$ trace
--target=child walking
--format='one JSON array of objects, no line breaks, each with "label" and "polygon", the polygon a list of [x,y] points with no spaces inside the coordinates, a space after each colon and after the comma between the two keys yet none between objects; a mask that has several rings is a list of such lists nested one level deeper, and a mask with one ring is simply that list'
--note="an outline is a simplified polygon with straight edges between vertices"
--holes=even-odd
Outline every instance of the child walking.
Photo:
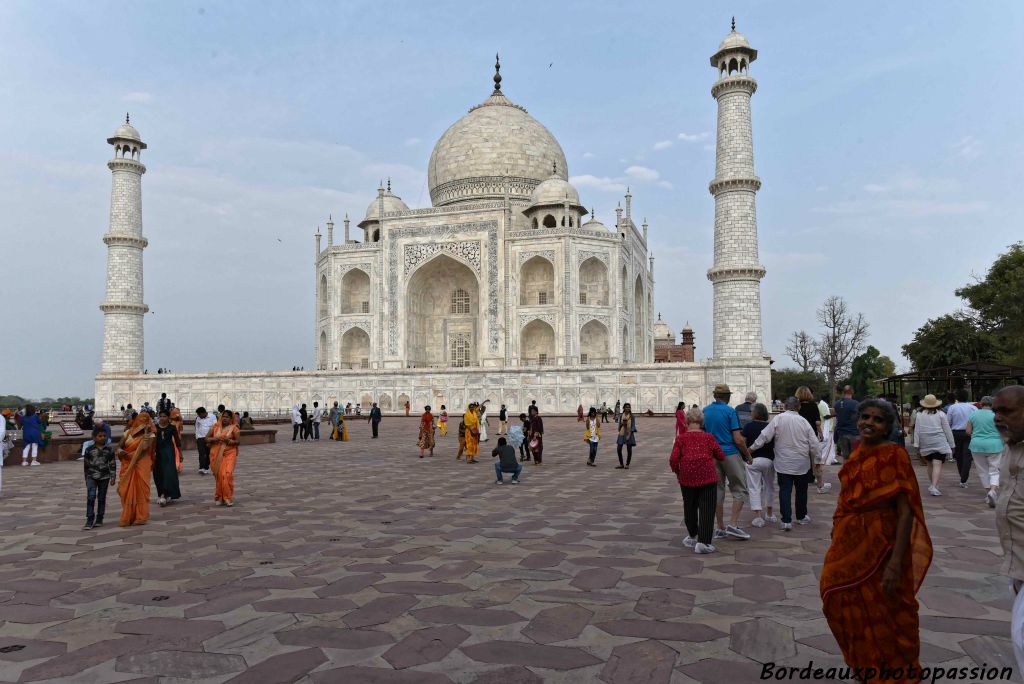
[{"label": "child walking", "polygon": [[596,458],[598,446],[600,439],[600,421],[595,407],[591,407],[586,418],[586,429],[583,441],[589,445],[589,455],[587,465],[596,467]]},{"label": "child walking", "polygon": [[87,493],[87,519],[83,530],[90,530],[103,524],[108,486],[116,483],[116,460],[114,448],[108,443],[105,430],[101,427],[93,431],[92,437],[94,444],[86,451],[83,462]]},{"label": "child walking", "polygon": [[677,476],[684,502],[684,522],[688,533],[683,542],[684,546],[694,548],[695,553],[706,554],[716,551],[716,547],[711,543],[714,529],[718,477],[715,460],[723,461],[725,456],[715,437],[703,431],[704,416],[701,409],[695,406],[686,411],[687,430],[676,435],[670,459],[670,467]]}]

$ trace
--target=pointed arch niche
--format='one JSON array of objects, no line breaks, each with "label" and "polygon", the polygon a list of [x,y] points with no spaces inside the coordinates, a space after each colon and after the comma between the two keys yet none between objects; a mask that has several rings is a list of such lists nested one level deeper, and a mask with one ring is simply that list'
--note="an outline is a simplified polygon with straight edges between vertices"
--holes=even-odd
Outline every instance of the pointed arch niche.
[{"label": "pointed arch niche", "polygon": [[586,365],[607,363],[610,356],[609,341],[609,332],[607,326],[596,320],[590,320],[581,327],[580,334],[580,363]]},{"label": "pointed arch niche", "polygon": [[543,320],[535,319],[524,326],[521,333],[520,358],[525,365],[555,365],[555,332],[552,326]]},{"label": "pointed arch niche", "polygon": [[475,274],[468,266],[442,253],[414,271],[408,282],[406,306],[406,364],[411,367],[461,367],[478,365],[478,322],[480,318],[480,287]]},{"label": "pointed arch niche", "polygon": [[342,369],[362,369],[369,368],[370,348],[370,341],[368,333],[361,328],[352,327],[342,335],[340,347],[341,365]]},{"label": "pointed arch niche", "polygon": [[555,303],[555,273],[553,264],[547,259],[541,256],[535,256],[523,263],[520,272],[520,306],[550,305]]},{"label": "pointed arch niche", "polygon": [[595,257],[591,257],[582,262],[579,271],[579,304],[585,305],[609,306],[609,287],[608,268],[601,260]]},{"label": "pointed arch niche", "polygon": [[371,283],[369,275],[363,270],[358,268],[352,268],[341,278],[341,314],[370,313],[371,293]]}]

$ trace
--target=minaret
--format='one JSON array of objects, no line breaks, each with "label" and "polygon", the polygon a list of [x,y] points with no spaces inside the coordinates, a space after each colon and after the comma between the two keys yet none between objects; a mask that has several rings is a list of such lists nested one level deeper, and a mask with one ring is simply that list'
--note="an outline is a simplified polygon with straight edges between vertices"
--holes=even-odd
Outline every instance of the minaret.
[{"label": "minaret", "polygon": [[754,173],[750,100],[758,85],[747,70],[757,55],[744,36],[736,32],[734,19],[731,30],[709,62],[718,71],[719,77],[711,91],[718,104],[716,175],[708,187],[715,200],[714,246],[714,264],[707,274],[714,288],[713,343],[713,358],[763,358],[760,293],[760,281],[766,273],[758,258],[758,241],[755,207],[755,196],[762,183]]},{"label": "minaret", "polygon": [[144,365],[144,317],[150,308],[143,302],[143,250],[149,243],[143,236],[141,178],[147,169],[140,160],[141,151],[148,148],[126,115],[126,120],[107,141],[114,148],[115,156],[107,164],[112,173],[112,185],[109,228],[102,241],[108,246],[106,288],[106,296],[100,308],[104,313],[104,333],[101,375],[130,374],[142,374]]},{"label": "minaret", "polygon": [[327,224],[327,243],[329,248],[333,246],[334,242],[333,231],[334,233],[334,225],[332,215],[329,214],[329,218]]}]

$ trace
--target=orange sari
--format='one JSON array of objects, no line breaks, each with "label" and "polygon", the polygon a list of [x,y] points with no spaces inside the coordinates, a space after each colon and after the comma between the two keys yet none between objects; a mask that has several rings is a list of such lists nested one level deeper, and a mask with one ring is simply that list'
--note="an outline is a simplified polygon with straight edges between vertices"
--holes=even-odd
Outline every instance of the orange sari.
[{"label": "orange sari", "polygon": [[[899,669],[919,668],[920,643],[918,605],[915,596],[923,581],[932,559],[932,544],[926,527],[916,475],[904,448],[889,442],[878,445],[859,447],[842,467],[839,476],[842,487],[833,521],[832,543],[825,557],[820,583],[824,614],[849,666],[853,668]],[[882,579],[897,533],[898,519],[897,496],[906,494],[913,516],[912,528],[898,588],[890,594],[882,589]],[[908,678],[899,681],[920,681]]]},{"label": "orange sari", "polygon": [[[225,440],[214,444],[211,450],[211,468],[215,476],[215,501],[232,501],[234,496],[233,478],[238,452],[238,445],[228,445]],[[239,429],[237,425],[223,426],[218,422],[211,430],[209,436],[219,439],[237,441],[239,437]]]},{"label": "orange sari", "polygon": [[119,526],[144,525],[149,520],[150,481],[153,467],[155,447],[155,430],[150,415],[143,411],[126,430],[120,442],[120,448],[124,453],[119,452],[120,466],[117,489],[122,505],[122,511]]},{"label": "orange sari", "polygon": [[[177,407],[172,407],[169,413],[169,420],[170,424],[174,425],[177,431],[179,442],[182,442],[184,437],[183,428],[183,420],[180,411]],[[173,445],[175,449],[176,467],[178,474],[182,474],[182,460],[181,451],[178,444]]]}]

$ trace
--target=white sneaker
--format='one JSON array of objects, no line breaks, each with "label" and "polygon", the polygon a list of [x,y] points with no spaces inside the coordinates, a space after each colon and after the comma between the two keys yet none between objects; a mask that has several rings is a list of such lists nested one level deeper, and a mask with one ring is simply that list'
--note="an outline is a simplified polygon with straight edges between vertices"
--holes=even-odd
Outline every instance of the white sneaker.
[{"label": "white sneaker", "polygon": [[791,531],[793,526],[792,527],[792,523],[787,523],[783,522],[781,523],[780,524],[780,529],[784,531]]},{"label": "white sneaker", "polygon": [[767,518],[767,522],[773,524],[779,523],[779,519],[777,515],[772,515]]},{"label": "white sneaker", "polygon": [[757,528],[761,528],[765,526],[766,522],[763,517],[755,517],[751,522],[752,525]]},{"label": "white sneaker", "polygon": [[797,523],[801,525],[805,525],[811,523],[811,519],[808,514],[804,516],[804,517],[798,520],[797,519]]},{"label": "white sneaker", "polygon": [[728,536],[738,539],[742,540],[746,540],[750,539],[750,534],[746,532],[740,528],[732,525],[728,525],[725,531]]},{"label": "white sneaker", "polygon": [[986,502],[991,509],[996,507],[997,496],[994,491],[990,490],[986,495]]},{"label": "white sneaker", "polygon": [[711,544],[705,544],[698,542],[694,547],[695,553],[700,554],[709,554],[714,552],[717,550],[715,546]]},{"label": "white sneaker", "polygon": [[697,542],[695,539],[688,535],[684,538],[683,543],[684,547],[693,548]]},{"label": "white sneaker", "polygon": [[824,483],[822,486],[817,488],[818,494],[822,494],[830,492],[832,487],[831,483]]},{"label": "white sneaker", "polygon": [[713,533],[713,539],[725,539],[728,535],[724,529],[715,529]]},{"label": "white sneaker", "polygon": [[929,493],[933,496],[941,496],[941,493],[937,487],[933,485],[929,485],[928,489]]},{"label": "white sneaker", "polygon": [[28,460],[23,460],[21,464],[24,467],[30,466]]},{"label": "white sneaker", "polygon": [[966,482],[960,482],[960,487],[966,489],[968,485],[968,483]]},{"label": "white sneaker", "polygon": [[30,465],[33,466],[41,466],[42,464],[37,460],[33,459]]}]

